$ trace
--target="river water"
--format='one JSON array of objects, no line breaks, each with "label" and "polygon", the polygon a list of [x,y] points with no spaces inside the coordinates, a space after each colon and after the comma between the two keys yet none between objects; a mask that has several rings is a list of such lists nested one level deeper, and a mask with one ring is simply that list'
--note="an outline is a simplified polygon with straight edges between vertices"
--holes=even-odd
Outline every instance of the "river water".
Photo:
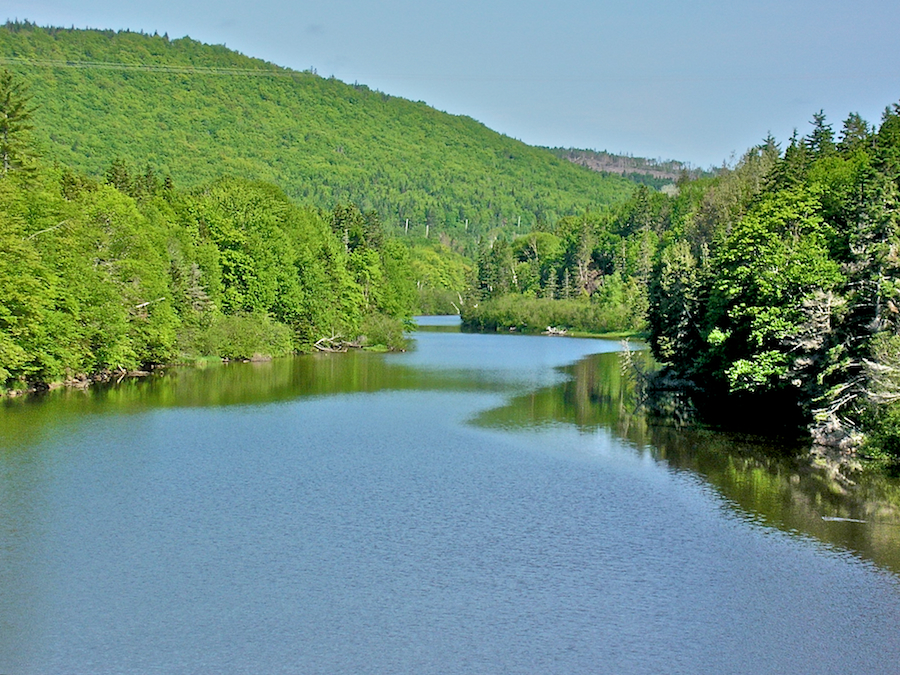
[{"label": "river water", "polygon": [[750,436],[678,428],[635,413],[633,390],[621,370],[615,342],[537,336],[461,334],[447,319],[415,335],[416,348],[404,354],[351,353],[182,370],[87,391],[57,391],[38,399],[6,401],[0,409],[0,674],[61,673],[896,673],[900,659],[900,490],[895,480],[862,476],[849,481],[825,463],[811,466],[789,445]]}]

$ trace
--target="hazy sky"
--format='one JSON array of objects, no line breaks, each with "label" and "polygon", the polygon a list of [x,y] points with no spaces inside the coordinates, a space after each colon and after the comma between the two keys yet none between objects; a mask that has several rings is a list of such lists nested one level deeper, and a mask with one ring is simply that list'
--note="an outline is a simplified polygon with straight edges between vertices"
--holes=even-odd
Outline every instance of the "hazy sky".
[{"label": "hazy sky", "polygon": [[2,0],[6,17],[47,25],[140,30],[222,44],[248,55],[297,69],[315,68],[318,73],[426,103],[447,112],[469,115],[496,130],[534,145],[570,146],[684,160],[701,167],[718,165],[772,134],[784,144],[796,126],[803,135],[814,112],[823,108],[837,131],[850,111],[877,123],[885,106],[900,101],[900,4],[894,0],[730,0],[557,0],[553,2],[494,0],[318,0]]}]

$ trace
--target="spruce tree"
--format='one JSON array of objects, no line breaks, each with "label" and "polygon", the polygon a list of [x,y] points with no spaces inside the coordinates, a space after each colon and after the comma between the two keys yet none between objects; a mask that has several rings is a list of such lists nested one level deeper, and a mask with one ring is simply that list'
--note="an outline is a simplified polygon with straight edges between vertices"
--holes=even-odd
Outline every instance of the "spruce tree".
[{"label": "spruce tree", "polygon": [[33,110],[29,105],[31,98],[23,81],[5,69],[0,72],[0,175],[5,176],[11,171],[24,169],[29,154],[28,133],[32,128],[31,117]]},{"label": "spruce tree", "polygon": [[851,113],[844,122],[840,141],[837,148],[843,152],[852,152],[860,149],[865,150],[870,148],[872,141],[872,130],[867,122],[857,113]]},{"label": "spruce tree", "polygon": [[820,112],[814,113],[812,123],[813,129],[810,135],[804,139],[807,146],[816,158],[833,153],[835,149],[834,134],[832,127],[826,121],[826,117],[823,110],[818,111]]}]

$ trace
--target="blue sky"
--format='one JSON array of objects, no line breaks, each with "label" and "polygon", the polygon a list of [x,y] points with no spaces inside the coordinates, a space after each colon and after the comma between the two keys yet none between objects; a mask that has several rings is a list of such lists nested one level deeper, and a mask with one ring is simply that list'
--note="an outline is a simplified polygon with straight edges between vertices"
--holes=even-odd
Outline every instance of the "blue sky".
[{"label": "blue sky", "polygon": [[451,113],[469,115],[498,131],[535,145],[572,146],[689,162],[696,166],[721,165],[771,133],[784,144],[796,126],[803,135],[814,112],[823,108],[837,130],[850,111],[876,123],[885,107],[900,100],[900,3],[868,0],[770,1],[559,0],[552,2],[493,0],[386,0],[379,2],[360,0],[214,0],[3,0],[6,19],[26,19],[45,25],[141,30],[225,45],[246,54],[297,69],[315,68],[318,73],[430,104]]}]

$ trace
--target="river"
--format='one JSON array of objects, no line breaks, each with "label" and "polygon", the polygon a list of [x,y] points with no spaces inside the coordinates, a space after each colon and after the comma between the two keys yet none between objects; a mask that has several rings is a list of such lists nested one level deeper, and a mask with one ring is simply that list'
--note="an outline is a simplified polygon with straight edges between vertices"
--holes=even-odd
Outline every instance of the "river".
[{"label": "river", "polygon": [[415,335],[415,348],[403,354],[348,353],[173,370],[141,380],[3,402],[0,410],[0,672],[5,675],[139,673],[896,673],[900,657],[900,485],[878,475],[842,477],[832,466],[804,461],[801,448],[767,438],[679,428],[636,413],[633,389],[620,367],[617,342],[540,336],[463,334],[450,319],[434,318]]}]

